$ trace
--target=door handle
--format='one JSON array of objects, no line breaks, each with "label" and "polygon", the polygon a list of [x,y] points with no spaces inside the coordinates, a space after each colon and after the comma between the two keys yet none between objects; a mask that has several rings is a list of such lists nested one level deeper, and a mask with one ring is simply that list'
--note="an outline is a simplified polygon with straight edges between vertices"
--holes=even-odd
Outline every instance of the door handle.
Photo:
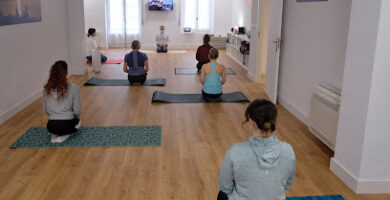
[{"label": "door handle", "polygon": [[280,49],[281,42],[281,38],[278,37],[277,40],[273,40],[273,43],[275,43],[276,49],[275,51],[277,52],[279,48]]}]

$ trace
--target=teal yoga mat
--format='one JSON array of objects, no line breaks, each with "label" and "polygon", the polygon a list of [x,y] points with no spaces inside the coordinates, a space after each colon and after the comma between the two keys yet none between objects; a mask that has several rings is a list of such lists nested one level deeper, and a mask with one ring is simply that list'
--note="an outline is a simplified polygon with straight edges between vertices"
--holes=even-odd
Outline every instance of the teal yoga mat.
[{"label": "teal yoga mat", "polygon": [[105,79],[94,77],[93,77],[87,81],[84,85],[87,86],[163,86],[166,84],[166,80],[165,78],[155,79],[148,79],[143,83],[145,84],[135,83],[131,85],[127,79]]},{"label": "teal yoga mat", "polygon": [[287,197],[286,200],[344,200],[344,198],[340,195],[331,195],[327,196],[315,196],[299,197]]},{"label": "teal yoga mat", "polygon": [[71,137],[67,139],[64,143],[54,144],[50,142],[51,135],[46,128],[40,127],[33,127],[31,128],[15,142],[9,148],[37,148],[60,147],[88,147],[111,146],[161,146],[161,126],[108,126],[106,127],[82,127]]}]

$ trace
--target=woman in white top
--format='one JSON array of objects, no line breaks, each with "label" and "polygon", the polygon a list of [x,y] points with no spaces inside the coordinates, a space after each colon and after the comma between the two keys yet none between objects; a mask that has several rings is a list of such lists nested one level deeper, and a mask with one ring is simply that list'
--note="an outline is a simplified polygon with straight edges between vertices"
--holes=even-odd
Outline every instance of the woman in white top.
[{"label": "woman in white top", "polygon": [[[95,39],[96,35],[96,29],[94,28],[89,28],[88,33],[88,37],[86,41],[86,51],[87,59],[88,61],[92,61],[92,53],[93,49],[98,49],[98,47],[97,43]],[[107,57],[105,55],[101,54],[101,62],[105,62],[107,59]]]}]

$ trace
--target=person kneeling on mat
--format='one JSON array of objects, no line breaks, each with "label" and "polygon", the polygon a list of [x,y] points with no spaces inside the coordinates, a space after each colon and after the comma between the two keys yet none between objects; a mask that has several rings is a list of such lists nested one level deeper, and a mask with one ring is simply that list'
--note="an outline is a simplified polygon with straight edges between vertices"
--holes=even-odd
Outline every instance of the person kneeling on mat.
[{"label": "person kneeling on mat", "polygon": [[165,27],[164,26],[160,26],[160,33],[156,35],[157,52],[160,53],[167,53],[168,49],[169,36],[168,35],[165,31]]},{"label": "person kneeling on mat", "polygon": [[222,94],[222,86],[226,81],[226,76],[225,69],[224,65],[217,63],[217,59],[219,54],[217,49],[213,48],[212,48],[209,53],[209,57],[210,61],[208,64],[203,65],[201,72],[200,78],[200,82],[204,85],[202,92],[202,94],[206,101],[214,101],[219,98]]},{"label": "person kneeling on mat", "polygon": [[207,34],[205,34],[203,38],[203,45],[199,47],[198,48],[196,54],[196,59],[198,62],[197,66],[198,72],[199,74],[201,70],[203,65],[208,63],[210,62],[209,55],[210,49],[214,48],[213,47],[209,45],[210,40],[210,36]]},{"label": "person kneeling on mat", "polygon": [[81,121],[80,120],[81,110],[80,99],[79,95],[78,88],[75,84],[70,84],[67,79],[68,71],[67,63],[64,61],[57,61],[51,68],[49,77],[48,82],[44,85],[43,97],[44,109],[49,118],[47,125],[48,132],[52,134],[51,141],[53,143],[61,143],[63,142],[80,128]]},{"label": "person kneeling on mat", "polygon": [[139,51],[140,47],[140,43],[138,40],[134,40],[131,45],[132,51],[125,56],[124,60],[123,71],[128,74],[128,79],[131,85],[132,84],[138,82],[142,84],[146,81],[147,73],[149,71],[148,58],[146,54]]},{"label": "person kneeling on mat", "polygon": [[[96,39],[95,40],[96,34],[96,29],[94,28],[89,28],[88,32],[88,36],[86,42],[86,57],[88,61],[92,62],[92,52],[94,49],[98,49],[98,45]],[[101,62],[105,62],[107,59],[107,57],[105,55],[101,54]]]}]

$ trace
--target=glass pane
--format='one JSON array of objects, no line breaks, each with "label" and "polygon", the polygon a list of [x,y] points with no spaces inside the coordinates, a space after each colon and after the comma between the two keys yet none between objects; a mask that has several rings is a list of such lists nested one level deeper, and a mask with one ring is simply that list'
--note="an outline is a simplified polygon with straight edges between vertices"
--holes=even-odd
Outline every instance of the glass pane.
[{"label": "glass pane", "polygon": [[140,8],[140,0],[126,0],[126,33],[129,34],[139,34],[140,32],[141,15]]},{"label": "glass pane", "polygon": [[198,30],[210,30],[211,28],[211,22],[212,18],[211,11],[211,0],[197,0],[199,1],[198,14]]},{"label": "glass pane", "polygon": [[110,33],[113,34],[122,34],[124,31],[124,11],[123,7],[124,5],[123,0],[110,0],[109,3],[109,9],[110,15],[109,19]]},{"label": "glass pane", "polygon": [[185,0],[184,2],[183,0],[184,6],[184,27],[190,27],[193,29],[195,28],[196,22],[196,7],[197,0]]}]

